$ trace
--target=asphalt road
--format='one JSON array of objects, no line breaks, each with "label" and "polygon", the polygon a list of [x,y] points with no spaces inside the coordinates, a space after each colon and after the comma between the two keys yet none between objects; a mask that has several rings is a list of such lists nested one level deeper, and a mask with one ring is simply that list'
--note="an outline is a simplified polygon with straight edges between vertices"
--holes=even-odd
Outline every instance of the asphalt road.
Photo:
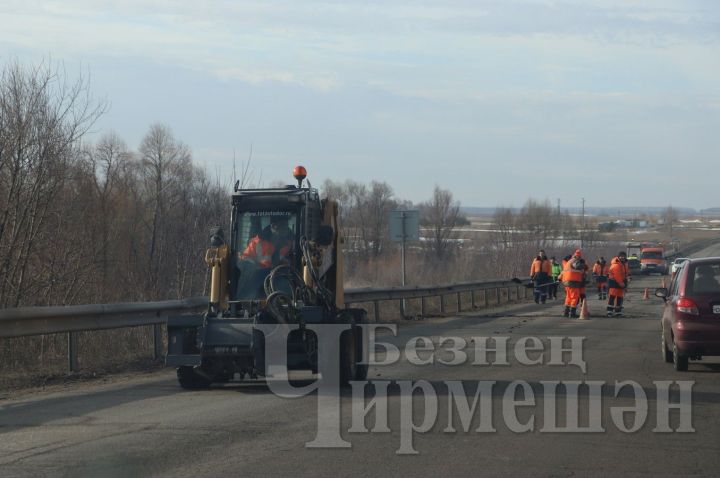
[{"label": "asphalt road", "polygon": [[[288,399],[276,397],[264,383],[235,384],[203,391],[181,391],[171,371],[119,383],[78,385],[62,392],[35,394],[24,398],[0,401],[0,476],[339,476],[596,476],[716,476],[720,465],[720,359],[707,359],[690,365],[690,371],[681,374],[661,360],[659,318],[662,304],[659,299],[642,300],[644,288],[659,286],[660,277],[636,278],[627,302],[627,318],[603,318],[604,304],[590,294],[590,319],[582,321],[562,318],[559,300],[543,306],[527,303],[445,319],[434,319],[401,326],[397,337],[382,337],[378,340],[403,345],[412,337],[427,336],[437,345],[439,337],[462,337],[470,343],[472,337],[508,337],[510,365],[472,365],[472,356],[466,364],[413,366],[404,357],[395,365],[370,367],[369,379],[376,381],[390,380],[387,433],[350,433],[352,396],[348,391],[341,394],[342,435],[352,448],[309,448],[304,445],[316,437],[318,394]],[[606,385],[597,393],[590,393],[581,385],[578,404],[581,427],[589,423],[589,397],[600,398],[602,432],[546,432],[550,422],[544,403],[551,400],[540,381],[603,381]],[[463,430],[456,411],[452,418],[456,433],[445,432],[449,422],[447,381],[461,381],[470,396],[483,381],[494,381],[491,406],[493,432],[475,432],[482,419],[477,412],[467,433]],[[522,337],[537,337],[546,344],[551,336],[585,337],[582,356],[587,366],[586,373],[575,365],[548,365],[548,348],[542,365],[522,365],[512,351]],[[692,432],[654,433],[658,423],[655,381],[693,381],[690,407]],[[411,400],[403,400],[397,382],[426,380],[437,393],[437,421],[428,432],[414,434],[415,455],[397,454],[402,438],[401,420],[411,404],[416,423],[422,422],[426,396],[416,393]],[[612,418],[611,410],[636,404],[632,390],[625,388],[615,397],[615,381],[634,381],[647,393],[648,415],[643,427],[632,433],[622,432]],[[535,415],[535,430],[522,433],[512,432],[502,397],[514,380],[529,384],[536,404],[516,409],[520,423]],[[559,427],[565,425],[565,406],[574,403],[560,392],[556,405]],[[679,411],[665,413],[673,430],[681,425]],[[435,359],[452,355],[446,351],[435,354]],[[720,249],[697,254],[720,255]],[[632,413],[623,422],[631,427]],[[374,412],[366,420],[372,428]],[[675,390],[670,400],[679,400]]]}]

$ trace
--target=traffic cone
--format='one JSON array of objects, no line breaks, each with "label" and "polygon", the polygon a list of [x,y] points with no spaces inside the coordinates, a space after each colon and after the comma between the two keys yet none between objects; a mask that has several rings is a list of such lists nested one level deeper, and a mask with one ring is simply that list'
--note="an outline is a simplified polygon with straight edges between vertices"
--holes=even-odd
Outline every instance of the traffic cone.
[{"label": "traffic cone", "polygon": [[579,319],[582,320],[586,320],[590,315],[588,310],[587,301],[583,299],[580,312]]},{"label": "traffic cone", "polygon": [[643,296],[643,300],[649,300],[649,288],[645,288],[644,294]]}]

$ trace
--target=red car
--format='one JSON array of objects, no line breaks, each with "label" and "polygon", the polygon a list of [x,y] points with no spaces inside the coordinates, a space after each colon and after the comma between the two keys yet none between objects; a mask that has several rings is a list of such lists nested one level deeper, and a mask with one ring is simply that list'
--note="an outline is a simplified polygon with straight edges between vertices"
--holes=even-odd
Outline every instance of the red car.
[{"label": "red car", "polygon": [[689,360],[699,360],[704,356],[720,356],[720,257],[710,258],[690,259],[680,269],[668,288],[660,288],[655,291],[655,295],[664,299],[665,305],[662,320],[662,350],[664,361],[674,363],[675,370],[682,371],[687,370]]}]

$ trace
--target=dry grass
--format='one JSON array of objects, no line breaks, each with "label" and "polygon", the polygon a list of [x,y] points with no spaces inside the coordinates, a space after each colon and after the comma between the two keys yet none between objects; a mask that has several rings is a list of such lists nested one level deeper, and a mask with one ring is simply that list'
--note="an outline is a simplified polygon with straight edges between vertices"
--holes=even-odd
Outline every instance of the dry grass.
[{"label": "dry grass", "polygon": [[[409,249],[406,260],[408,285],[432,285],[527,276],[534,251],[512,251],[505,254],[483,255],[470,250],[443,260],[434,259],[418,249]],[[162,362],[153,359],[153,327],[137,327],[125,329],[78,333],[78,370],[74,376],[94,376],[131,369],[144,369],[162,366]],[[42,336],[0,340],[0,390],[39,385],[67,377],[67,333]],[[401,285],[400,252],[394,250],[377,259],[363,260],[351,256],[347,257],[346,288],[396,286]],[[592,263],[598,256],[613,257],[626,241],[622,235],[613,235],[608,241],[585,248],[585,257]],[[379,303],[381,322],[402,320],[399,301],[383,301]],[[718,236],[716,231],[679,231],[678,235],[683,243]],[[439,297],[425,298],[424,317],[442,316]],[[406,300],[406,318],[421,317],[421,299]],[[457,312],[457,294],[445,296],[445,315]],[[546,248],[548,254],[560,258],[574,251],[573,246],[562,248]],[[470,293],[461,293],[461,310],[466,311],[472,310],[472,297]],[[475,310],[483,310],[486,301],[484,292],[475,292]],[[366,308],[370,322],[374,321],[374,303],[352,305]],[[496,301],[493,291],[489,291],[487,301],[491,308]],[[500,290],[500,302],[507,302],[506,290]],[[638,240],[653,239],[652,234],[636,236]],[[513,298],[517,294],[513,288]]]},{"label": "dry grass", "polygon": [[[153,327],[135,327],[123,329],[77,333],[78,369],[72,376],[96,376],[131,369],[145,369],[157,367],[163,362],[154,360]],[[0,340],[0,390],[37,386],[52,382],[68,375],[68,360],[67,356],[68,334],[52,334],[43,336],[25,337]]]}]

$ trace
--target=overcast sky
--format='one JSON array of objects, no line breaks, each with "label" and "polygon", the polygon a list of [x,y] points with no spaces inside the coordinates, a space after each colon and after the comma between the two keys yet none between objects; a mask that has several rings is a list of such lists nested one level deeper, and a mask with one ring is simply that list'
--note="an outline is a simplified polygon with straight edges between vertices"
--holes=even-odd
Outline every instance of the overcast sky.
[{"label": "overcast sky", "polygon": [[107,98],[112,106],[96,126],[99,133],[114,129],[134,150],[152,122],[166,123],[192,150],[194,159],[212,174],[231,174],[233,148],[244,159],[253,144],[254,166],[265,182],[288,178],[295,163],[305,165],[315,186],[326,178],[388,181],[399,198],[424,201],[435,184],[451,190],[464,206],[520,206],[530,196],[577,207],[584,196],[588,206],[720,206],[720,2],[713,0],[630,0],[544,1],[539,0],[351,1],[280,0],[267,1],[77,0],[59,1],[3,0],[0,4],[0,61],[36,62],[49,57],[72,74],[89,73],[93,94]]}]

